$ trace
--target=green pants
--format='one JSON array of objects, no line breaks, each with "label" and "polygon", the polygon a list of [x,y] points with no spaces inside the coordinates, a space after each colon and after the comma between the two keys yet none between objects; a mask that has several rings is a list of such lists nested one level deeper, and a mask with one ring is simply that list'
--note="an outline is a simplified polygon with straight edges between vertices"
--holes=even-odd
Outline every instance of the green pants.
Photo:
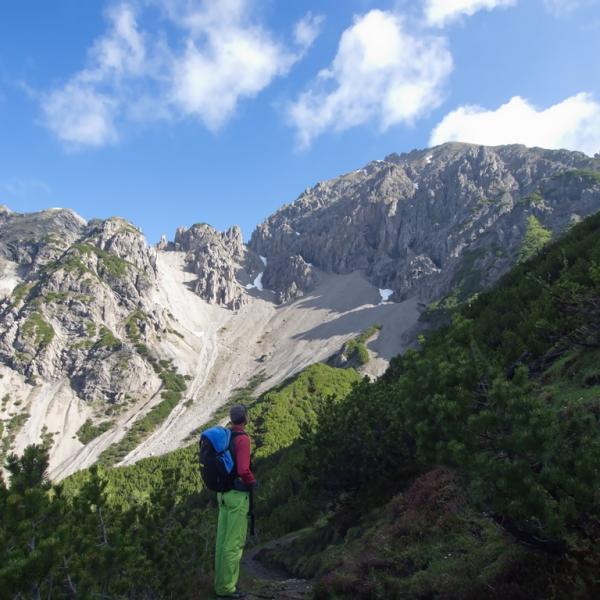
[{"label": "green pants", "polygon": [[249,493],[232,490],[228,492],[218,494],[219,510],[215,560],[215,591],[217,595],[226,595],[231,594],[235,591],[239,576],[239,567],[246,539],[248,523],[249,503]]}]

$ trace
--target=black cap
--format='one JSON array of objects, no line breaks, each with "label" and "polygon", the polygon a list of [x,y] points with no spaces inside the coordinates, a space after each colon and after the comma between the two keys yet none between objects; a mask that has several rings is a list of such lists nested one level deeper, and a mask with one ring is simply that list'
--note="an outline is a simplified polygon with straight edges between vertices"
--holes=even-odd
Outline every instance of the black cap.
[{"label": "black cap", "polygon": [[238,404],[231,407],[229,413],[230,417],[230,421],[235,425],[243,424],[247,419],[247,410],[244,404]]}]

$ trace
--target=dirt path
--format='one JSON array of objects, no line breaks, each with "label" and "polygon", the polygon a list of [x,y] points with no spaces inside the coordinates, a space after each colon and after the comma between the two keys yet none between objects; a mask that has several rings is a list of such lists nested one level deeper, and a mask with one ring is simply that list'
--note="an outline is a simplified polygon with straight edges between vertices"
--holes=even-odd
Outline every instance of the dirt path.
[{"label": "dirt path", "polygon": [[279,539],[269,544],[249,549],[245,554],[242,560],[242,571],[244,575],[244,580],[248,579],[249,583],[243,588],[247,593],[247,600],[271,599],[276,600],[309,600],[312,596],[312,582],[308,580],[292,578],[280,571],[270,568],[259,562],[258,557],[261,550],[269,547],[279,542]]}]

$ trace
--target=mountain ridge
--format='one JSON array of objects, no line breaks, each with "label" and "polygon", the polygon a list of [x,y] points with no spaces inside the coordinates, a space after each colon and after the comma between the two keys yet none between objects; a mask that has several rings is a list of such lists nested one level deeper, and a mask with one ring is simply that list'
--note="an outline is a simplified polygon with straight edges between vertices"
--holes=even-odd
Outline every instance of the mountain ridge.
[{"label": "mountain ridge", "polygon": [[[177,230],[173,241],[150,247],[137,227],[119,218],[86,222],[67,208],[22,215],[0,209],[0,358],[2,409],[4,449],[21,449],[42,435],[55,435],[51,455],[52,472],[60,477],[91,464],[102,455],[122,464],[176,448],[238,388],[244,388],[258,372],[265,372],[259,393],[315,362],[330,360],[372,327],[383,325],[378,336],[366,343],[361,373],[380,376],[393,356],[414,344],[425,323],[418,320],[426,305],[450,306],[467,300],[501,276],[524,255],[524,246],[536,253],[544,242],[600,208],[600,160],[578,153],[511,146],[491,148],[462,144],[447,145],[388,157],[340,177],[313,186],[259,225],[246,245],[238,226],[221,233],[203,222]],[[87,422],[86,431],[98,434],[83,445],[77,437]],[[187,383],[170,388],[178,376]]]}]

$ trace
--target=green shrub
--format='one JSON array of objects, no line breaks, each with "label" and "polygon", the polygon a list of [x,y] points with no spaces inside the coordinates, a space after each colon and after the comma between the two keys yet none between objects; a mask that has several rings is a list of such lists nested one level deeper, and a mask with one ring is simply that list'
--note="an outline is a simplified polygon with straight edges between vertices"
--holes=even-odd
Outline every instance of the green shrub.
[{"label": "green shrub", "polygon": [[53,327],[45,321],[41,312],[36,311],[30,315],[23,325],[22,330],[23,334],[28,337],[34,336],[36,345],[42,349],[49,345],[53,340],[55,333]]},{"label": "green shrub", "polygon": [[116,351],[122,349],[122,343],[106,326],[102,325],[100,327],[99,336],[100,336],[96,346],[100,348],[104,348],[111,351]]},{"label": "green shrub", "polygon": [[93,423],[91,419],[87,419],[83,425],[78,430],[76,434],[81,443],[85,445],[112,427],[113,421],[106,421],[96,424]]},{"label": "green shrub", "polygon": [[552,237],[551,231],[543,227],[537,218],[533,215],[528,218],[526,234],[518,254],[518,262],[524,262],[537,254],[549,243]]}]

